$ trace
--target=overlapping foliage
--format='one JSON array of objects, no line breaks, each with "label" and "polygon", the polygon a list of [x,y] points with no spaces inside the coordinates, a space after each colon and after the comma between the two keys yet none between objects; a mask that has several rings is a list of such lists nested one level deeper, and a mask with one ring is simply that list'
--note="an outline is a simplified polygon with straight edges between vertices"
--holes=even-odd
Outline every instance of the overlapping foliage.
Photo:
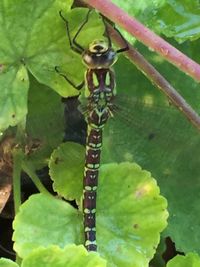
[{"label": "overlapping foliage", "polygon": [[[72,1],[53,0],[37,1],[14,0],[10,1],[2,0],[0,4],[0,123],[0,129],[5,139],[8,127],[22,125],[30,141],[39,144],[35,152],[29,149],[24,157],[37,168],[49,164],[55,191],[67,199],[75,199],[79,207],[77,211],[65,202],[42,194],[32,196],[22,207],[14,222],[15,231],[14,236],[16,252],[23,258],[22,266],[84,266],[120,266],[147,267],[159,242],[159,234],[166,226],[166,201],[159,194],[159,190],[153,178],[146,172],[141,170],[137,165],[130,163],[116,164],[123,161],[135,161],[150,171],[157,180],[163,195],[167,198],[169,205],[169,224],[163,236],[170,236],[174,241],[178,249],[186,253],[190,251],[199,251],[199,217],[195,215],[200,212],[199,199],[199,134],[182,116],[178,111],[167,105],[167,101],[142,74],[125,59],[121,57],[115,66],[117,82],[118,96],[116,102],[119,108],[119,113],[115,115],[115,119],[106,126],[103,153],[103,163],[116,162],[102,167],[102,172],[100,180],[98,206],[99,214],[97,227],[100,247],[100,256],[96,254],[88,254],[82,246],[82,232],[81,194],[84,156],[83,148],[79,147],[77,156],[69,160],[66,155],[70,152],[62,145],[52,152],[63,140],[63,110],[59,96],[67,97],[79,93],[54,70],[56,65],[77,84],[83,80],[84,70],[80,56],[71,51],[66,34],[65,24],[59,15],[59,10],[63,11],[69,21],[71,33],[74,35],[88,10],[75,8],[71,11]],[[143,0],[133,4],[132,1],[116,1],[120,7],[136,17],[142,22],[158,33],[173,38],[169,40],[181,50],[199,62],[199,39],[200,30],[199,23],[200,11],[199,1],[174,1],[170,0],[152,1]],[[196,109],[200,110],[200,93],[198,84],[153,53],[136,42],[135,44],[158,68]],[[92,39],[102,38],[104,27],[97,13],[93,12],[86,27],[82,31],[78,40],[85,48]],[[177,266],[197,267],[199,263],[199,256],[190,254],[184,258],[180,256],[167,263],[169,267]],[[0,259],[0,267],[17,266],[17,264],[5,259]],[[77,145],[73,145],[67,149],[75,149]],[[172,40],[177,40],[181,45]],[[62,180],[63,175],[67,180]]]}]

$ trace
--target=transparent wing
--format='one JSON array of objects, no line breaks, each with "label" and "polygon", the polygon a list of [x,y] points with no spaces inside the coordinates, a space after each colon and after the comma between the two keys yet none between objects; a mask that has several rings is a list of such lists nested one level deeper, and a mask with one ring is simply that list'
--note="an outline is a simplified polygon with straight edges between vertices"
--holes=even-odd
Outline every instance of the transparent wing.
[{"label": "transparent wing", "polygon": [[162,105],[155,105],[155,103],[139,101],[132,97],[124,95],[120,95],[116,98],[116,102],[114,106],[114,118],[109,120],[109,121],[105,128],[104,141],[104,148],[106,160],[120,161],[130,158],[140,162],[147,161],[151,158],[155,158],[159,159],[162,157],[167,157],[171,159],[171,161],[176,161],[178,157],[186,148],[194,146],[198,143],[200,143],[200,138],[199,133],[181,113],[174,107],[166,103]]}]

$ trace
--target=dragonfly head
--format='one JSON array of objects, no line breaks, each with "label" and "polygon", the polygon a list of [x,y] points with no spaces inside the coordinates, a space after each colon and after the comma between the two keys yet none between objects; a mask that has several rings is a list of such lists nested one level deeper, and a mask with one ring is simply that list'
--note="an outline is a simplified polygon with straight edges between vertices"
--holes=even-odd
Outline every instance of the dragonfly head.
[{"label": "dragonfly head", "polygon": [[117,54],[112,47],[109,47],[107,43],[105,41],[101,40],[94,40],[89,46],[83,53],[82,58],[83,58],[83,62],[88,68],[99,69],[104,68],[108,68],[114,64],[116,62],[117,58]]}]

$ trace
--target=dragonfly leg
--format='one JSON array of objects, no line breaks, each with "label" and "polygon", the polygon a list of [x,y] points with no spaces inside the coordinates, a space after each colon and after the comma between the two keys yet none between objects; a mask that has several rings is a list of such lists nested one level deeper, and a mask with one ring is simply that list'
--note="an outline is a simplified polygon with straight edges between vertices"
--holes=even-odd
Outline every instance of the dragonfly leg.
[{"label": "dragonfly leg", "polygon": [[69,24],[65,17],[63,15],[61,10],[59,13],[61,18],[62,18],[66,25],[67,35],[69,40],[70,46],[72,50],[79,54],[82,54],[85,49],[76,41],[77,38],[85,24],[88,22],[89,16],[89,15],[92,10],[89,9],[89,10],[84,21],[82,23],[78,29],[74,37],[72,39],[71,37],[69,29]]},{"label": "dragonfly leg", "polygon": [[69,40],[70,48],[75,52],[79,54],[83,54],[81,53],[85,50],[79,45],[78,46],[76,42],[75,44],[73,40],[71,37],[69,27],[69,23],[67,19],[63,16],[62,11],[61,9],[59,12],[59,14],[60,16],[65,23],[66,27],[66,30],[67,36]]},{"label": "dragonfly leg", "polygon": [[60,72],[59,67],[57,66],[55,66],[55,71],[66,80],[69,84],[75,88],[75,89],[80,90],[82,89],[85,83],[85,81],[82,81],[79,85],[75,85],[64,73]]},{"label": "dragonfly leg", "polygon": [[105,19],[106,21],[107,19],[101,14],[100,14],[102,18],[103,24],[104,22],[105,31],[108,42],[109,49],[110,48],[112,47],[112,43],[108,30],[106,23]]},{"label": "dragonfly leg", "polygon": [[125,45],[125,46],[117,50],[116,53],[119,53],[124,52],[129,50],[129,46],[126,40],[119,30],[120,29],[117,29],[114,25],[114,30],[117,31],[118,35],[119,34]]},{"label": "dragonfly leg", "polygon": [[100,14],[102,18],[103,24],[104,22],[105,28],[106,36],[108,40],[109,47],[112,47],[112,43],[109,33],[108,28],[106,23],[109,23],[120,36],[124,43],[124,47],[121,48],[116,51],[116,53],[119,53],[124,52],[129,50],[129,46],[126,40],[119,30],[119,29],[116,28],[112,21],[111,21],[107,18],[101,14]]},{"label": "dragonfly leg", "polygon": [[76,40],[82,29],[88,21],[89,17],[90,14],[92,10],[90,9],[89,9],[84,21],[82,23],[78,29],[72,40],[72,42],[75,46],[80,47],[78,48],[82,50],[82,52],[85,50]]}]

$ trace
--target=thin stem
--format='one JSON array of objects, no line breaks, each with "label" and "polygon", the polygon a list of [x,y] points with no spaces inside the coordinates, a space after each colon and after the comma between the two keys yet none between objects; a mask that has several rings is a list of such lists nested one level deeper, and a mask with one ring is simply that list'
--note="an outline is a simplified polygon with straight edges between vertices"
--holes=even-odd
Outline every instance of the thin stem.
[{"label": "thin stem", "polygon": [[185,55],[177,49],[163,39],[147,28],[142,24],[122,10],[117,6],[108,0],[84,0],[84,2],[88,4],[92,7],[97,9],[100,13],[107,17],[135,37],[144,44],[173,64],[181,70],[189,75],[197,81],[200,81],[200,65]]},{"label": "thin stem", "polygon": [[30,162],[28,161],[23,161],[22,164],[22,170],[23,168],[24,172],[26,172],[33,182],[41,194],[42,193],[52,195],[49,192],[42,183],[39,178],[36,174],[34,168]]},{"label": "thin stem", "polygon": [[[14,204],[15,216],[19,211],[19,209],[21,205],[21,178],[22,162],[24,154],[20,148],[15,148],[13,151],[13,194]],[[20,266],[21,264],[21,258],[16,253],[16,258],[15,262]]]},{"label": "thin stem", "polygon": [[[129,48],[128,52],[124,52],[131,61],[131,62],[135,64],[138,69],[142,71],[149,80],[162,91],[179,110],[187,117],[196,128],[200,130],[200,118],[199,116],[191,107],[185,100],[172,86],[147,60],[133,47],[128,42]],[[124,42],[119,34],[112,26],[108,25],[108,30],[111,37],[119,46],[123,46]]]},{"label": "thin stem", "polygon": [[13,191],[14,205],[15,215],[18,213],[20,205],[21,205],[21,168],[23,167],[21,167],[23,156],[23,154],[21,150],[16,148],[13,152]]}]

